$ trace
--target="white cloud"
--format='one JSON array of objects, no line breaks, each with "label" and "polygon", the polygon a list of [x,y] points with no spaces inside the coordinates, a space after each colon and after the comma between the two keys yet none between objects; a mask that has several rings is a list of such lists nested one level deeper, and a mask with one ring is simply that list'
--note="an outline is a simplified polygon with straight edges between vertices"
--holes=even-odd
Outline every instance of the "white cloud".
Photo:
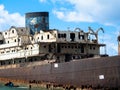
[{"label": "white cloud", "polygon": [[[111,56],[119,54],[118,53],[118,45],[116,41],[117,41],[117,37],[112,38],[114,37],[111,35],[105,34],[105,36],[101,38],[103,41],[106,45],[106,53],[110,55]],[[105,52],[105,49],[104,47],[101,51],[104,55]],[[105,40],[103,40],[103,39],[104,39]],[[101,42],[102,42],[102,41],[101,40]]]},{"label": "white cloud", "polygon": [[2,31],[6,29],[9,29],[11,25],[12,26],[25,26],[25,17],[20,15],[19,13],[9,13],[6,9],[5,11],[4,5],[0,5],[0,31]]},{"label": "white cloud", "polygon": [[[119,25],[120,23],[119,24],[120,18],[120,11],[119,13],[120,7],[120,0],[86,0],[88,1],[84,0],[65,0],[61,2],[63,2],[68,3],[70,6],[69,7],[62,4],[62,6],[62,7],[61,7],[57,7],[57,9],[54,9],[53,12],[59,19],[62,19],[66,21],[73,22],[96,22],[106,24],[112,25],[115,24]],[[60,9],[63,7],[67,9],[66,10],[62,10]],[[62,13],[62,17],[61,14],[58,13]],[[61,1],[58,0],[60,3]],[[55,0],[51,0],[53,1]]]},{"label": "white cloud", "polygon": [[[78,13],[74,11],[68,12],[67,11],[65,12],[61,11],[53,10],[53,12],[56,16],[57,15],[58,18],[69,22],[80,22],[81,21],[86,22],[84,21],[89,22],[87,21],[92,22],[93,22],[93,21],[92,17],[85,14],[78,14]],[[86,18],[83,18],[84,17]]]},{"label": "white cloud", "polygon": [[46,0],[38,0],[42,3],[46,2]]}]

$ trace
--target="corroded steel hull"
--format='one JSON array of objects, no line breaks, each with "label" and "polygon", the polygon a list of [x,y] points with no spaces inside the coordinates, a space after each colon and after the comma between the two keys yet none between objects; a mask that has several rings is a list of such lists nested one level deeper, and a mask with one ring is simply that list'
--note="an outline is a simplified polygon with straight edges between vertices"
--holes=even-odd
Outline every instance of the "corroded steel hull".
[{"label": "corroded steel hull", "polygon": [[28,67],[24,67],[14,68],[0,69],[0,77],[6,78],[17,79],[32,81],[50,82],[53,83],[64,85],[72,85],[76,87],[80,87],[83,85],[91,85],[92,87],[96,87],[100,86],[104,87],[108,87],[113,88],[111,87],[119,88],[120,86],[120,56],[114,56],[112,57],[104,57],[100,58],[84,59],[78,60],[62,63],[54,64],[56,63],[50,63],[43,65],[39,65]]}]

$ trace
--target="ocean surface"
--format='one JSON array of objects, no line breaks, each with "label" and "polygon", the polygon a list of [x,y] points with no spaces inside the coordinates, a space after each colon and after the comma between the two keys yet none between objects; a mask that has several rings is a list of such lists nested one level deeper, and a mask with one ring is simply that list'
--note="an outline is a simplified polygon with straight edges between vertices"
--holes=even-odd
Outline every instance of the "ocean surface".
[{"label": "ocean surface", "polygon": [[0,90],[46,90],[48,89],[38,88],[31,88],[31,89],[27,87],[9,87],[5,86],[2,84],[0,84]]}]

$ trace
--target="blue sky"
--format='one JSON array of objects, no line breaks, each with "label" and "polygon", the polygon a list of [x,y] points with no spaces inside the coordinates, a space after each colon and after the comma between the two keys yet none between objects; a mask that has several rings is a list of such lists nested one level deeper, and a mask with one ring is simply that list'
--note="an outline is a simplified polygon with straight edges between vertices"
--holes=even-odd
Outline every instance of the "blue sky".
[{"label": "blue sky", "polygon": [[[25,13],[30,12],[35,12],[48,11],[49,13],[49,24],[51,29],[68,30],[68,26],[70,30],[74,30],[77,26],[85,31],[88,31],[88,26],[90,26],[93,30],[97,30],[100,26],[101,27],[104,29],[105,33],[100,32],[99,34],[100,42],[103,43],[107,44],[107,52],[110,56],[117,55],[118,51],[117,46],[118,48],[117,37],[119,35],[120,29],[120,0],[0,0],[0,31],[3,31],[10,28],[10,26],[25,26]],[[104,53],[104,50],[101,50],[101,53]]]}]

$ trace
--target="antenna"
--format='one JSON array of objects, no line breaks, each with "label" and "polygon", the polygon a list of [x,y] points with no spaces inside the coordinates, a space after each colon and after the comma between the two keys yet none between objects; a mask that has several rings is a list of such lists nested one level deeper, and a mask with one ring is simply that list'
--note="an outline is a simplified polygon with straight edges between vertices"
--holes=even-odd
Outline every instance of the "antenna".
[{"label": "antenna", "polygon": [[107,49],[105,44],[105,56],[107,53]]},{"label": "antenna", "polygon": [[102,35],[103,39],[102,37],[102,42],[100,42],[104,44],[104,36],[105,38],[104,33],[105,33],[104,31]]}]

